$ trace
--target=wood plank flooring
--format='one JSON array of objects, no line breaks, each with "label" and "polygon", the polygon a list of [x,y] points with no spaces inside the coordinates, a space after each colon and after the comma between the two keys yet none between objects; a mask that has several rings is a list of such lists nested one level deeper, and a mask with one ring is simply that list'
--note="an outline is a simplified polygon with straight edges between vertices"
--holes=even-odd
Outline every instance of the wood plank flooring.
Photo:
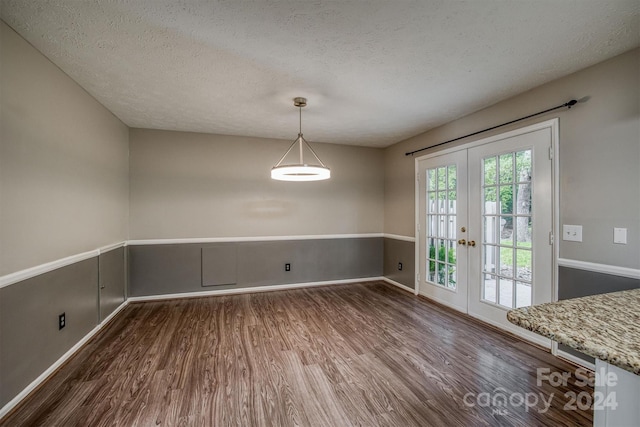
[{"label": "wood plank flooring", "polygon": [[[575,426],[592,424],[592,411],[564,410],[566,391],[593,393],[590,387],[579,388],[572,379],[567,385],[555,388],[546,382],[536,385],[536,368],[549,368],[551,372],[574,372],[576,368],[543,351],[443,307],[380,282],[283,291],[129,304],[110,324],[16,410],[0,422],[2,426],[334,426]],[[544,414],[542,401],[530,409],[521,404],[520,397],[533,401],[532,395],[552,403]],[[511,400],[501,407],[500,394]]]}]

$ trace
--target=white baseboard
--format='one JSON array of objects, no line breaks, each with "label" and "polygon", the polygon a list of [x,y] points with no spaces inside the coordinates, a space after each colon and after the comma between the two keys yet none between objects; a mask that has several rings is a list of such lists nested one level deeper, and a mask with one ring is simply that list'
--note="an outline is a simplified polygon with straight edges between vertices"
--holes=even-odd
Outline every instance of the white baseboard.
[{"label": "white baseboard", "polygon": [[411,293],[412,294],[414,294],[415,290],[405,285],[393,280],[383,276],[382,280],[392,285]]},{"label": "white baseboard", "polygon": [[65,353],[55,362],[24,389],[3,407],[0,410],[0,420],[41,384],[45,381],[54,373],[81,348],[105,326],[110,321],[129,304],[126,300],[120,305],[114,311]]},{"label": "white baseboard", "polygon": [[351,279],[310,282],[297,283],[291,284],[259,286],[228,289],[203,291],[156,295],[129,297],[127,301],[131,302],[154,301],[160,300],[214,296],[264,292],[295,289],[310,287],[334,285],[365,282],[378,281],[384,280],[384,277],[376,276],[378,277],[371,277]]}]

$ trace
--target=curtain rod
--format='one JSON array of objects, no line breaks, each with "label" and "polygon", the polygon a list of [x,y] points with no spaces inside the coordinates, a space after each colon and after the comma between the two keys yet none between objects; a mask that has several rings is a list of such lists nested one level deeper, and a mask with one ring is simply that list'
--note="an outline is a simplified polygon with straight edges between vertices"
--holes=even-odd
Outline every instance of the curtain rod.
[{"label": "curtain rod", "polygon": [[440,143],[427,147],[405,153],[406,156],[409,156],[419,152],[453,142],[472,136],[482,133],[511,124],[530,118],[540,115],[565,107],[570,108],[579,102],[575,98],[563,104],[552,108],[551,108],[523,117],[488,128],[472,133]]}]

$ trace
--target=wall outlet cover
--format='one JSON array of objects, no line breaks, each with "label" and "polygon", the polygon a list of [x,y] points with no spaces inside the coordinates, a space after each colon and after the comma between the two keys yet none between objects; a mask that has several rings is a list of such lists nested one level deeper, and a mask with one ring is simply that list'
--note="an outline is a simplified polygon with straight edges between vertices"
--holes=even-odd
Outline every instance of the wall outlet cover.
[{"label": "wall outlet cover", "polygon": [[620,228],[614,227],[614,241],[612,241],[616,244],[627,244],[627,229],[625,228]]},{"label": "wall outlet cover", "polygon": [[562,239],[566,241],[582,242],[582,225],[563,225],[562,232]]}]

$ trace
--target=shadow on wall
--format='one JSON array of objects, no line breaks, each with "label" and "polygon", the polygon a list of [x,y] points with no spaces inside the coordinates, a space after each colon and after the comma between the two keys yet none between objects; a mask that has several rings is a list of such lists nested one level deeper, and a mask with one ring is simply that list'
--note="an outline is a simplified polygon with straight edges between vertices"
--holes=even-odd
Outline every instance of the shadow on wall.
[{"label": "shadow on wall", "polygon": [[258,201],[253,201],[244,203],[243,210],[247,215],[249,217],[258,219],[277,218],[294,215],[295,216],[298,210],[295,203],[282,200],[260,200]]}]

